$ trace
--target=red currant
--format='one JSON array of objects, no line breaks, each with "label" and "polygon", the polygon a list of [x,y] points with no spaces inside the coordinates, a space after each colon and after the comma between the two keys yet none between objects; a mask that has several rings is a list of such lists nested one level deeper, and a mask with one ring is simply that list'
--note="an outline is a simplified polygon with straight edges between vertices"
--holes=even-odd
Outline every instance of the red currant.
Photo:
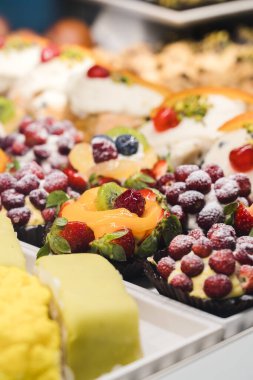
[{"label": "red currant", "polygon": [[237,171],[245,172],[249,171],[253,169],[253,147],[251,144],[247,144],[240,147],[234,149],[230,152],[229,157],[230,162],[233,168]]},{"label": "red currant", "polygon": [[168,130],[166,129],[174,128],[178,125],[180,121],[179,120],[177,114],[172,108],[168,107],[160,107],[153,118],[153,120],[154,126],[157,132],[162,132]]}]

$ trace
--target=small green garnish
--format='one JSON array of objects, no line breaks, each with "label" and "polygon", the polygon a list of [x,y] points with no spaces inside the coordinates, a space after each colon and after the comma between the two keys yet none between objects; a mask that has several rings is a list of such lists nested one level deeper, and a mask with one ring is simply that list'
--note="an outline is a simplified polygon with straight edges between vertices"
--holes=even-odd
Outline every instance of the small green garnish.
[{"label": "small green garnish", "polygon": [[116,72],[113,72],[111,75],[111,79],[115,82],[122,83],[128,85],[132,85],[133,83],[132,79],[128,76],[127,75]]},{"label": "small green garnish", "polygon": [[60,190],[55,190],[57,191],[52,192],[48,195],[47,200],[46,207],[48,208],[52,207],[56,207],[58,211],[61,205],[70,199],[69,197],[64,191]]},{"label": "small green garnish", "polygon": [[113,233],[107,234],[106,234],[101,238],[94,240],[91,244],[91,252],[100,254],[101,255],[108,258],[108,259],[118,261],[126,261],[126,257],[125,252],[122,246],[114,242],[111,242],[122,237],[128,233],[127,229],[121,231],[117,231]]},{"label": "small green garnish", "polygon": [[63,50],[60,55],[60,58],[68,60],[77,61],[81,62],[83,60],[85,56],[83,52],[82,51],[78,49],[74,49],[68,48]]},{"label": "small green garnish", "polygon": [[15,106],[13,102],[11,100],[4,97],[0,97],[0,122],[4,124],[8,123],[9,121],[15,117],[16,109],[15,111]]},{"label": "small green garnish", "polygon": [[246,130],[249,134],[252,134],[253,132],[253,123],[248,122],[248,123],[243,124],[242,128],[243,126],[244,130],[245,128]]},{"label": "small green garnish", "polygon": [[144,189],[148,187],[148,185],[152,184],[155,182],[154,178],[151,177],[143,173],[138,173],[130,177],[125,181],[124,186],[128,188],[133,188],[131,189],[139,190]]},{"label": "small green garnish", "polygon": [[5,51],[6,50],[10,49],[23,50],[33,45],[33,42],[31,41],[26,40],[21,37],[17,36],[12,38],[11,38],[7,40],[4,46]]},{"label": "small green garnish", "polygon": [[239,203],[238,202],[234,202],[227,205],[223,208],[223,210],[225,217],[225,224],[232,225],[234,224],[234,215],[238,207]]},{"label": "small green garnish", "polygon": [[211,108],[211,104],[209,104],[207,99],[205,96],[197,95],[193,95],[185,98],[176,102],[173,107],[177,114],[180,119],[183,119],[184,117],[193,118],[197,121],[201,121],[204,117],[209,109]]},{"label": "small green garnish", "polygon": [[15,171],[19,170],[20,168],[20,164],[18,160],[17,159],[13,159],[10,163],[7,164],[6,169],[8,172]]}]

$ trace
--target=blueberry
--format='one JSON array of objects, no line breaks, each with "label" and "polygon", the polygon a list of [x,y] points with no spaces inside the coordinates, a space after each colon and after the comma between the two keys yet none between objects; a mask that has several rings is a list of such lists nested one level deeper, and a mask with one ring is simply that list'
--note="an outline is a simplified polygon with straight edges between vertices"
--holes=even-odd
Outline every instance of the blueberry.
[{"label": "blueberry", "polygon": [[137,139],[133,136],[129,134],[124,134],[126,135],[121,135],[117,137],[116,142],[116,146],[119,153],[123,155],[128,156],[135,154],[138,150],[139,143]]}]

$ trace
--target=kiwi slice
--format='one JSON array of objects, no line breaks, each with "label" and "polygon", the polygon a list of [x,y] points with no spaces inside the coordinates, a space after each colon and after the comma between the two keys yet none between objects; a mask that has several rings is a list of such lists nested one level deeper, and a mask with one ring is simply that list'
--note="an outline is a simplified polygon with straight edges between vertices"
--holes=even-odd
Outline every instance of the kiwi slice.
[{"label": "kiwi slice", "polygon": [[122,188],[117,184],[113,182],[108,182],[100,187],[98,191],[96,201],[97,209],[100,211],[108,210],[109,209],[113,209],[114,202],[117,197],[124,192],[124,189]]},{"label": "kiwi slice", "polygon": [[9,122],[15,115],[15,108],[14,103],[10,100],[4,97],[0,97],[0,122],[2,122],[4,124]]},{"label": "kiwi slice", "polygon": [[139,142],[139,143],[143,145],[144,152],[145,151],[147,151],[150,147],[150,146],[147,140],[143,134],[136,130],[135,129],[123,126],[119,126],[109,130],[106,134],[112,138],[116,138],[121,135],[129,134],[135,137]]}]

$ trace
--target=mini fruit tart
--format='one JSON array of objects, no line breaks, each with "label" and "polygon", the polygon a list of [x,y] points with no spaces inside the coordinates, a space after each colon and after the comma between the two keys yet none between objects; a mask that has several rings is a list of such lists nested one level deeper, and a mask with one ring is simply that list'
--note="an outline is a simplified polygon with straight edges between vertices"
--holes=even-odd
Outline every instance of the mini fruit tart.
[{"label": "mini fruit tart", "polygon": [[145,264],[145,273],[150,280],[160,293],[168,297],[197,308],[222,317],[227,317],[242,311],[253,306],[253,237],[247,236],[236,238],[235,230],[231,226],[223,224],[214,224],[207,233],[207,237],[200,229],[193,230],[187,235],[179,235],[174,238],[162,255],[155,255],[151,258],[148,258]]},{"label": "mini fruit tart", "polygon": [[227,88],[222,88],[202,87],[188,90],[171,95],[161,106],[153,111],[150,121],[143,125],[141,131],[147,138],[158,153],[165,156],[169,153],[171,161],[174,166],[187,163],[199,163],[204,155],[210,148],[222,132],[217,130],[222,124],[243,112],[246,112],[253,103],[253,96],[243,91]]},{"label": "mini fruit tart", "polygon": [[222,135],[210,149],[204,158],[204,162],[208,164],[214,163],[214,162],[220,165],[226,175],[242,172],[249,176],[250,180],[253,181],[253,112],[247,112],[236,117],[226,123],[218,130],[222,132]]},{"label": "mini fruit tart", "polygon": [[73,77],[69,85],[68,92],[71,113],[76,117],[76,123],[87,135],[88,140],[96,134],[104,133],[107,130],[116,126],[125,125],[133,127],[137,127],[144,122],[145,118],[148,117],[152,109],[160,104],[170,93],[167,89],[145,81],[127,72],[122,71],[118,72],[107,67],[96,64],[87,71],[80,73]]},{"label": "mini fruit tart", "polygon": [[64,46],[60,47],[48,44],[41,52],[39,65],[31,71],[23,78],[15,83],[10,93],[10,97],[23,107],[31,114],[35,117],[53,116],[59,119],[65,118],[69,118],[67,91],[67,87],[73,75],[82,72],[86,72],[90,66],[94,64],[94,59],[90,51],[75,45],[71,46]]},{"label": "mini fruit tart", "polygon": [[41,52],[48,42],[44,39],[34,34],[28,33],[13,33],[6,37],[1,37],[0,42],[0,93],[5,94],[12,86],[16,80],[25,76],[30,72],[39,64],[40,60]]},{"label": "mini fruit tart", "polygon": [[38,253],[38,257],[52,253],[56,254],[88,252],[98,253],[111,261],[116,268],[121,272],[124,278],[128,279],[136,277],[142,273],[144,259],[165,246],[176,235],[181,232],[181,224],[175,216],[170,216],[163,204],[159,202],[155,193],[151,189],[136,190],[124,188],[115,183],[111,182],[84,192],[82,196],[74,201],[68,201],[62,205],[59,214],[46,238],[45,244]]},{"label": "mini fruit tart", "polygon": [[[142,134],[136,130],[125,127],[117,127],[110,130],[105,135],[97,135],[92,138],[91,144],[85,143],[81,143],[74,146],[69,155],[69,160],[73,168],[82,174],[94,184],[99,184],[100,177],[114,179],[122,182],[129,177],[134,175],[144,168],[152,168],[157,160],[157,156],[153,149]],[[148,178],[153,182],[153,179]]]}]

